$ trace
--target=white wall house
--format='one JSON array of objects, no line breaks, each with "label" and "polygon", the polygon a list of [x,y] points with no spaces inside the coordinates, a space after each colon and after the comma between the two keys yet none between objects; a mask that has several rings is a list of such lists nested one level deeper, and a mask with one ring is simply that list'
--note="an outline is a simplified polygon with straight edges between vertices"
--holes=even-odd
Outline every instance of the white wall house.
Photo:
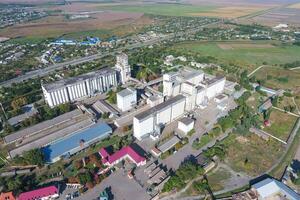
[{"label": "white wall house", "polygon": [[137,91],[135,89],[131,88],[127,88],[117,93],[117,105],[120,110],[124,112],[125,111],[127,111],[133,108],[137,103]]}]

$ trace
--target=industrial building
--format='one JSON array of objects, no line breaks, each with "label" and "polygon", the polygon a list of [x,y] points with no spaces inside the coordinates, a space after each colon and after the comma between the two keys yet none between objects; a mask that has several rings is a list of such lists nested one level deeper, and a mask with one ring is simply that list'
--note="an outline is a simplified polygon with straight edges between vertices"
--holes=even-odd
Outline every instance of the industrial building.
[{"label": "industrial building", "polygon": [[175,120],[183,115],[185,111],[185,97],[182,95],[178,95],[158,105],[151,108],[150,109],[135,116],[133,120],[134,136],[139,140],[140,140],[145,137],[150,136],[150,134],[155,134],[160,133],[160,128],[165,125]]},{"label": "industrial building", "polygon": [[122,112],[127,111],[133,108],[137,103],[137,91],[135,89],[131,88],[127,88],[117,93],[117,105],[118,107]]},{"label": "industrial building", "polygon": [[81,98],[86,97],[92,96],[98,93],[102,93],[107,91],[113,87],[115,87],[118,85],[117,74],[115,70],[108,68],[104,68],[104,69],[74,77],[58,81],[53,83],[47,84],[42,84],[42,89],[45,100],[47,104],[51,107],[57,106],[57,105],[69,102],[73,102]]},{"label": "industrial building", "polygon": [[119,73],[120,80],[122,84],[124,84],[128,81],[131,76],[131,72],[130,67],[128,63],[128,56],[126,54],[122,53],[116,56],[116,63],[115,68]]},{"label": "industrial building", "polygon": [[186,98],[186,110],[189,111],[193,109],[197,106],[205,107],[208,102],[209,101],[216,96],[222,93],[224,90],[226,80],[225,77],[221,77],[209,78],[205,77],[205,74],[201,71],[190,68],[184,68],[180,70],[181,71],[168,73],[163,75],[163,95],[168,97],[175,96],[182,93]]},{"label": "industrial building", "polygon": [[70,136],[64,138],[47,146],[42,149],[44,153],[45,157],[45,160],[50,163],[53,163],[61,159],[61,158],[68,157],[86,148],[92,144],[97,142],[107,137],[112,134],[112,129],[108,124],[104,123],[100,123],[82,131],[76,133]]},{"label": "industrial building", "polygon": [[251,186],[251,189],[248,190],[240,193],[234,194],[232,197],[233,200],[273,200],[277,199],[286,200],[286,199],[291,200],[298,200],[300,199],[300,195],[298,194],[288,186],[281,182],[272,178],[267,178]]},{"label": "industrial building", "polygon": [[157,105],[144,112],[139,114],[134,117],[133,122],[134,136],[139,140],[149,136],[154,139],[158,138],[161,132],[161,127],[169,123],[182,116],[185,112],[189,112],[197,107],[203,108],[207,106],[208,102],[212,100],[215,97],[221,94],[224,90],[226,80],[225,77],[205,77],[205,74],[201,71],[195,70],[191,68],[183,68],[177,72],[173,72],[163,75],[163,92],[164,98],[169,99],[164,102]]}]

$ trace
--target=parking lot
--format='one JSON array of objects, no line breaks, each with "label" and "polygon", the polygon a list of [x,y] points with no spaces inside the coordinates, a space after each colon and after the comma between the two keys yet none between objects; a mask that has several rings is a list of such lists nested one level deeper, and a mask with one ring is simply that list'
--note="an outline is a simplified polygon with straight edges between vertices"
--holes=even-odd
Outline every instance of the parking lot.
[{"label": "parking lot", "polygon": [[75,199],[86,200],[94,200],[99,199],[94,197],[99,197],[100,193],[101,192],[105,190],[107,188],[111,188],[111,192],[113,195],[113,199],[116,200],[123,200],[127,199],[138,200],[147,200],[151,199],[151,196],[147,194],[146,189],[142,188],[134,179],[129,179],[127,175],[123,169],[119,169],[112,174],[102,182],[86,193]]}]

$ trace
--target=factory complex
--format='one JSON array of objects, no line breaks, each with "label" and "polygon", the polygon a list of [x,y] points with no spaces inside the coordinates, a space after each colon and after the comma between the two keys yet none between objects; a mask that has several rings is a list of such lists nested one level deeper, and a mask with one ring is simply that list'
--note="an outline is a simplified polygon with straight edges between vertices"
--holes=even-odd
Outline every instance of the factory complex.
[{"label": "factory complex", "polygon": [[140,140],[143,138],[150,136],[154,138],[161,134],[161,129],[167,124],[183,116],[187,112],[191,111],[197,107],[204,108],[208,105],[209,101],[225,91],[224,90],[226,80],[225,77],[221,77],[207,78],[203,72],[189,68],[183,68],[178,72],[174,72],[163,75],[163,95],[166,101],[146,111],[135,116],[133,120],[134,136]]}]

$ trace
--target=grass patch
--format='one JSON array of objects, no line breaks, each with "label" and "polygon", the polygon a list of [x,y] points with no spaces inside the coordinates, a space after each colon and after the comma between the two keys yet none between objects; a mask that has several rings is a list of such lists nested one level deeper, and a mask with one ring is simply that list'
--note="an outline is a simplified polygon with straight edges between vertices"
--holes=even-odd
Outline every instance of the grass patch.
[{"label": "grass patch", "polygon": [[210,133],[205,134],[201,137],[199,141],[195,140],[192,145],[194,149],[199,149],[203,147],[213,140],[214,139],[221,135],[222,132],[220,127],[216,127],[209,132]]},{"label": "grass patch", "polygon": [[279,138],[285,141],[288,139],[289,135],[292,130],[297,119],[297,118],[286,113],[273,109],[272,110],[270,117],[271,126],[269,127],[265,127],[263,130],[274,136]]},{"label": "grass patch", "polygon": [[100,8],[104,10],[122,11],[124,12],[143,13],[156,15],[177,16],[197,16],[198,14],[212,11],[218,7],[214,6],[198,6],[194,5],[174,4],[152,4],[150,5],[126,5],[106,6],[101,6]]},{"label": "grass patch", "polygon": [[213,192],[214,191],[218,191],[224,189],[222,182],[226,182],[227,179],[231,178],[231,174],[227,170],[223,168],[219,168],[216,172],[211,173],[207,175],[208,182]]},{"label": "grass patch", "polygon": [[299,148],[300,142],[300,129],[299,129],[290,147],[287,151],[283,159],[269,174],[274,177],[278,179],[280,179],[281,178],[284,171],[287,165],[288,166],[294,158],[298,148]]},{"label": "grass patch", "polygon": [[270,169],[273,165],[283,153],[284,148],[280,142],[273,140],[267,142],[263,140],[257,136],[253,134],[249,133],[248,136],[242,136],[236,133],[232,133],[221,142],[227,146],[227,152],[225,160],[230,167],[237,172],[243,172],[250,175],[255,176],[260,174]]},{"label": "grass patch", "polygon": [[[276,67],[272,66],[273,67],[265,67],[261,69],[261,70],[254,74],[257,79],[263,80],[265,81],[264,85],[268,87],[282,89],[297,89],[300,84],[300,70],[293,70],[284,69],[280,67]],[[280,62],[277,63],[288,63],[285,59],[289,57],[290,56],[294,56],[291,61],[292,62],[293,61],[300,60],[300,50],[300,46],[298,47],[293,46],[295,47],[290,47],[290,50],[286,50],[285,55],[283,55],[279,56],[279,60],[280,58],[284,59]],[[289,51],[293,49],[296,51],[298,55],[295,55],[295,54]]]},{"label": "grass patch", "polygon": [[[238,42],[198,42],[192,41],[194,42],[186,42],[177,44],[173,46],[174,49],[185,52],[189,51],[193,52],[198,53],[204,56],[211,56],[216,58],[220,63],[229,64],[235,64],[239,66],[243,66],[248,69],[251,70],[255,69],[258,65],[262,65],[265,61],[269,64],[280,64],[289,63],[295,61],[300,60],[300,53],[299,55],[300,47],[298,46],[286,45],[282,45],[272,41],[260,41]],[[233,48],[221,48],[223,44],[227,45],[231,44],[234,45]],[[255,44],[260,45],[255,48]],[[256,73],[260,74],[264,75],[264,73]],[[264,43],[265,47],[263,45]]]}]

